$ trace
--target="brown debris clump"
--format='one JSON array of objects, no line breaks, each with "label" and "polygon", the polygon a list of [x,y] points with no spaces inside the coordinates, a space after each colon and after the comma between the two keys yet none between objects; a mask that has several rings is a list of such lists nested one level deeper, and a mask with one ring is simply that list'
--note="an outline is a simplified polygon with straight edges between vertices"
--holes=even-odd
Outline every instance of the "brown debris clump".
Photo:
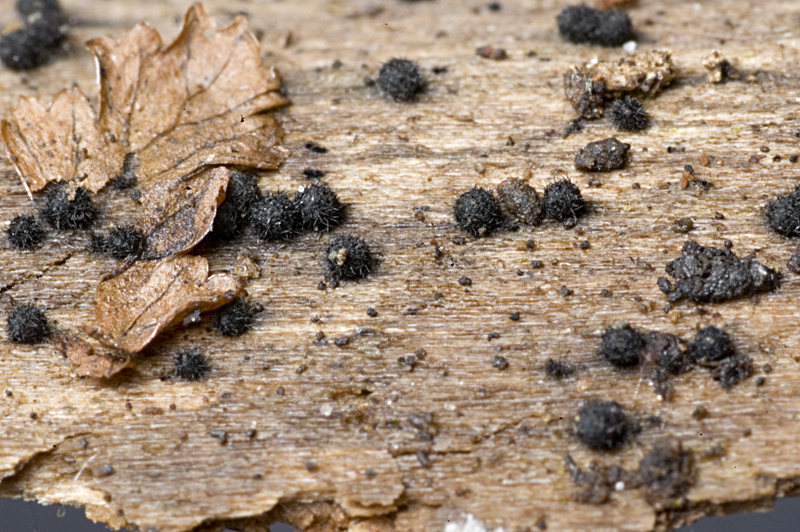
[{"label": "brown debris clump", "polygon": [[95,355],[91,345],[82,338],[66,333],[57,333],[51,337],[52,344],[73,364],[78,365],[77,372],[79,376],[99,378],[110,378],[131,365],[131,356],[116,357],[107,355]]},{"label": "brown debris clump", "polygon": [[676,75],[670,51],[655,50],[621,58],[613,62],[593,61],[582,66],[573,66],[563,75],[565,95],[580,116],[587,118],[597,118],[602,116],[605,101],[619,97],[624,94],[630,94],[639,97],[653,97],[674,79]]},{"label": "brown debris clump", "polygon": [[742,79],[741,73],[734,65],[717,50],[713,50],[709,55],[702,57],[702,65],[708,71],[709,79],[712,83],[723,83],[727,81],[734,81]]}]

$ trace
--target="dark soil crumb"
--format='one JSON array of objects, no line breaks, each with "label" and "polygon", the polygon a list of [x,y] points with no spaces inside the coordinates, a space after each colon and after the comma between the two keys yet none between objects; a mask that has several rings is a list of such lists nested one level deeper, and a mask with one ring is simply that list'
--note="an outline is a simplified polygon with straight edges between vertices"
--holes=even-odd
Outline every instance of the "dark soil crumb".
[{"label": "dark soil crumb", "polygon": [[209,436],[213,437],[213,438],[217,439],[220,445],[225,445],[228,440],[228,435],[225,430],[217,429],[213,429],[208,431]]},{"label": "dark soil crumb", "polygon": [[11,246],[17,249],[34,249],[39,247],[42,243],[45,237],[45,232],[33,214],[16,215],[11,221],[9,226],[6,230],[8,240]]},{"label": "dark soil crumb", "polygon": [[360,238],[350,235],[342,235],[334,239],[329,245],[326,251],[325,262],[326,276],[330,279],[336,281],[341,279],[348,280],[357,280],[365,277],[374,271],[375,264],[367,244]]},{"label": "dark soil crumb", "polygon": [[631,20],[626,12],[614,9],[605,11],[591,8],[585,5],[565,7],[557,17],[559,32],[564,39],[570,42],[578,44],[594,44],[609,47],[619,46],[633,39],[633,30]]},{"label": "dark soil crumb", "polygon": [[562,297],[567,297],[573,294],[574,292],[573,290],[563,285],[562,285],[559,290]]},{"label": "dark soil crumb", "polygon": [[263,200],[261,191],[258,186],[257,176],[251,173],[233,172],[226,191],[226,198],[218,208],[212,233],[213,237],[220,239],[228,239],[238,236],[251,221],[253,208]]},{"label": "dark soil crumb", "polygon": [[328,232],[337,227],[344,221],[345,214],[343,205],[334,191],[328,186],[324,184],[313,184],[303,189],[295,198],[295,204],[300,216],[303,229],[307,231],[320,232]]},{"label": "dark soil crumb", "polygon": [[314,141],[309,141],[304,144],[305,148],[313,153],[324,154],[328,152],[328,149],[320,145]]},{"label": "dark soil crumb", "polygon": [[211,369],[207,359],[198,347],[180,351],[176,354],[174,360],[173,377],[177,379],[189,381],[198,380],[205,378]]},{"label": "dark soil crumb", "polygon": [[571,135],[581,132],[584,128],[584,123],[582,117],[578,117],[571,122],[563,131],[561,137],[566,138]]},{"label": "dark soil crumb", "polygon": [[790,258],[787,262],[787,268],[792,272],[796,274],[800,274],[800,245],[795,252]]},{"label": "dark soil crumb", "polygon": [[431,70],[433,74],[440,75],[444,74],[448,72],[448,67],[444,66],[442,67],[433,67]]},{"label": "dark soil crumb", "polygon": [[50,328],[46,318],[42,310],[32,305],[23,304],[17,306],[11,310],[7,317],[7,326],[8,338],[14,342],[30,344],[43,342],[50,336]]},{"label": "dark soil crumb", "polygon": [[767,203],[765,211],[767,222],[772,229],[781,234],[788,237],[795,237],[800,236],[800,185],[793,192],[787,195],[779,197]]},{"label": "dark soil crumb", "polygon": [[703,328],[697,333],[692,344],[692,357],[699,363],[706,365],[715,365],[724,359],[731,357],[735,355],[735,349],[729,335],[723,330],[713,326]]},{"label": "dark soil crumb", "polygon": [[489,59],[496,60],[504,60],[508,58],[506,50],[502,48],[496,48],[490,45],[486,45],[476,49],[476,55]]},{"label": "dark soil crumb", "polygon": [[251,328],[255,320],[255,316],[259,310],[259,305],[250,304],[246,299],[240,297],[216,311],[212,319],[212,323],[216,329],[221,335],[230,337],[239,336]]},{"label": "dark soil crumb", "polygon": [[561,360],[557,360],[550,358],[546,362],[544,368],[548,377],[555,379],[560,379],[574,374],[577,370],[577,366],[574,365]]},{"label": "dark soil crumb", "polygon": [[516,312],[511,313],[509,317],[510,320],[514,321],[518,321],[520,318],[520,312],[518,311],[514,311]]},{"label": "dark soil crumb", "polygon": [[130,226],[123,226],[111,230],[107,236],[93,235],[90,246],[91,252],[108,255],[118,260],[123,260],[131,256],[137,255],[141,251],[142,237],[142,233]]},{"label": "dark soil crumb", "polygon": [[367,315],[370,317],[376,317],[378,314],[377,310],[373,308],[369,308],[367,311]]},{"label": "dark soil crumb", "polygon": [[36,2],[25,1],[17,3],[17,9],[22,17],[21,28],[4,34],[0,40],[0,59],[7,68],[19,71],[30,70],[45,64],[55,53],[60,44],[65,40],[66,32],[65,18],[57,2],[48,1]]},{"label": "dark soil crumb", "polygon": [[614,137],[589,143],[576,154],[574,162],[576,168],[583,171],[605,172],[623,168],[625,167],[628,161],[628,152],[631,144],[621,143]]},{"label": "dark soil crumb", "polygon": [[572,495],[573,501],[588,504],[603,504],[607,502],[617,483],[624,480],[627,476],[627,472],[619,466],[613,465],[608,467],[600,466],[593,460],[586,471],[581,470],[575,463],[570,455],[565,455],[565,464],[571,479],[577,486]]},{"label": "dark soil crumb", "polygon": [[578,187],[573,183],[567,179],[560,179],[549,184],[545,189],[543,197],[543,204],[544,212],[547,217],[564,223],[566,226],[571,227],[577,223],[578,218],[584,215],[587,210],[586,202],[582,196]]},{"label": "dark soil crumb", "polygon": [[521,179],[507,179],[496,188],[496,196],[502,212],[511,223],[535,226],[539,224],[543,217],[543,209],[542,202],[536,190]]},{"label": "dark soil crumb", "polygon": [[281,240],[289,241],[299,234],[301,229],[301,218],[296,204],[284,193],[272,193],[267,195],[252,208],[251,221],[255,232],[259,239],[266,242]]},{"label": "dark soil crumb", "polygon": [[737,81],[743,78],[742,74],[728,59],[724,58],[718,50],[714,50],[711,54],[703,57],[703,67],[708,71],[709,79],[712,83],[725,83],[729,81]]},{"label": "dark soil crumb", "polygon": [[84,229],[90,227],[94,222],[97,214],[96,210],[86,189],[81,187],[76,187],[70,184],[60,183],[48,187],[45,205],[42,210],[42,219],[57,230],[74,229]]},{"label": "dark soil crumb", "polygon": [[488,4],[487,8],[488,10],[493,12],[497,12],[501,11],[502,7],[502,5],[498,2],[493,2],[489,4]]},{"label": "dark soil crumb", "polygon": [[762,376],[756,380],[756,386],[760,386],[759,387],[764,385],[766,381],[766,377]]},{"label": "dark soil crumb", "polygon": [[462,286],[471,286],[472,284],[472,279],[468,277],[464,276],[459,279],[459,284]]},{"label": "dark soil crumb", "polygon": [[722,360],[712,373],[714,380],[718,380],[722,388],[728,390],[750,376],[753,371],[752,359],[744,355],[736,355]]},{"label": "dark soil crumb", "polygon": [[658,278],[658,285],[661,291],[666,294],[669,302],[674,303],[686,297],[697,303],[722,302],[742,296],[747,296],[777,288],[781,279],[780,273],[757,262],[752,255],[740,260],[731,250],[700,246],[696,241],[686,241],[683,247],[682,256],[666,264],[666,273],[676,279],[675,284],[663,277]]},{"label": "dark soil crumb", "polygon": [[642,350],[645,346],[645,340],[640,332],[626,323],[619,323],[611,326],[606,329],[603,335],[601,345],[597,354],[616,367],[621,368],[626,368],[638,366],[641,362]]},{"label": "dark soil crumb", "polygon": [[394,100],[400,102],[411,102],[415,100],[418,94],[424,91],[425,86],[423,78],[418,65],[414,62],[409,60],[394,58],[383,65],[379,71],[378,82],[382,90],[388,94]]},{"label": "dark soil crumb", "polygon": [[673,232],[681,234],[685,234],[689,232],[694,228],[694,224],[692,218],[679,218],[673,223],[672,230]]},{"label": "dark soil crumb", "polygon": [[644,336],[644,344],[642,355],[646,360],[655,362],[661,368],[665,371],[672,374],[681,374],[691,369],[693,363],[691,346],[685,341],[673,334],[658,332],[651,332]]},{"label": "dark soil crumb", "polygon": [[475,237],[484,236],[501,227],[503,223],[503,217],[500,205],[491,192],[475,187],[460,195],[454,205],[454,216],[456,221],[463,230]]},{"label": "dark soil crumb", "polygon": [[325,176],[325,172],[321,170],[308,168],[303,170],[303,175],[306,179],[311,180],[317,180],[321,179]]},{"label": "dark soil crumb", "polygon": [[705,406],[699,405],[701,406],[696,407],[694,411],[692,413],[692,417],[697,420],[701,420],[707,417],[708,415],[708,411]]},{"label": "dark soil crumb", "polygon": [[626,95],[621,98],[615,99],[612,105],[611,112],[611,121],[618,130],[634,132],[643,130],[648,127],[650,121],[640,100],[639,99]]},{"label": "dark soil crumb", "polygon": [[633,485],[639,487],[650,504],[658,508],[671,508],[682,505],[681,499],[690,488],[694,480],[694,462],[691,452],[683,449],[681,442],[673,437],[657,442],[651,451],[641,459],[637,470],[633,474]]},{"label": "dark soil crumb", "polygon": [[499,356],[492,357],[491,366],[499,370],[504,370],[509,366],[508,362],[505,357]]},{"label": "dark soil crumb", "polygon": [[544,265],[544,263],[540,260],[535,260],[531,261],[531,268],[534,269],[542,268]]},{"label": "dark soil crumb", "polygon": [[622,446],[628,438],[630,431],[630,424],[620,405],[613,401],[592,400],[586,403],[579,411],[575,418],[575,432],[580,441],[592,449],[608,451],[615,450]]}]

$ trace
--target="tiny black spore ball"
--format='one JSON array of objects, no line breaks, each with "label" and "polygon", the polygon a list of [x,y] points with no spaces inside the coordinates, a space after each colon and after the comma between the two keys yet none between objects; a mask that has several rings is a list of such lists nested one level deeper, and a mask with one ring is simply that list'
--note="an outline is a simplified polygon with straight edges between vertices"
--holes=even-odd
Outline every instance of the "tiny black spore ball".
[{"label": "tiny black spore ball", "polygon": [[95,253],[105,254],[119,260],[122,260],[130,256],[138,254],[141,249],[142,237],[142,233],[130,226],[123,226],[110,231],[107,236],[93,235],[90,247],[91,251]]},{"label": "tiny black spore ball", "polygon": [[582,443],[595,450],[609,451],[617,449],[627,440],[630,429],[628,420],[619,404],[613,401],[604,401],[594,400],[586,403],[579,411],[575,419],[575,432]]},{"label": "tiny black spore ball", "polygon": [[173,377],[182,380],[190,381],[203,379],[210,372],[211,368],[207,359],[198,348],[193,348],[180,351],[175,356],[174,360]]},{"label": "tiny black spore ball", "polygon": [[618,130],[635,132],[645,129],[649,124],[649,119],[640,100],[627,95],[614,100],[611,110],[611,118],[612,122]]},{"label": "tiny black spore ball", "polygon": [[15,248],[20,249],[33,249],[40,246],[45,236],[45,232],[34,216],[29,214],[19,215],[14,217],[6,231],[9,243]]},{"label": "tiny black spore ball", "polygon": [[696,335],[692,344],[692,356],[698,362],[704,364],[716,364],[723,360],[732,356],[735,354],[735,349],[729,335],[723,330],[713,326],[709,326],[699,331]]},{"label": "tiny black spore ball", "polygon": [[645,345],[644,339],[640,332],[627,324],[617,326],[613,326],[606,329],[603,335],[602,342],[598,354],[611,364],[619,368],[624,368],[633,367],[639,365],[641,361],[641,350]]},{"label": "tiny black spore ball", "polygon": [[97,212],[86,189],[81,187],[73,188],[70,184],[62,183],[48,187],[46,201],[41,213],[44,220],[57,230],[76,229],[85,229],[92,225],[95,220]]},{"label": "tiny black spore ball", "polygon": [[793,192],[787,195],[779,197],[767,203],[765,213],[768,224],[772,229],[781,234],[788,237],[793,237],[800,236],[800,185]]},{"label": "tiny black spore ball", "polygon": [[213,325],[221,335],[232,337],[241,335],[251,327],[254,321],[256,309],[243,298],[237,298],[227,305],[216,311],[212,319]]},{"label": "tiny black spore ball", "polygon": [[562,222],[571,227],[577,223],[577,219],[586,213],[587,208],[586,203],[578,187],[573,183],[567,179],[560,179],[549,184],[545,189],[543,197],[543,203],[545,215],[549,218]]},{"label": "tiny black spore ball", "polygon": [[633,32],[631,20],[627,13],[618,9],[604,10],[595,9],[584,5],[565,7],[558,16],[557,21],[560,34],[567,41],[578,44],[593,44],[610,47],[619,46],[633,39]]},{"label": "tiny black spore ball", "polygon": [[14,342],[30,344],[42,342],[50,335],[50,331],[48,323],[43,311],[32,305],[23,304],[15,307],[7,316],[7,329],[9,339]]},{"label": "tiny black spore ball", "polygon": [[281,240],[290,240],[299,234],[301,227],[301,220],[296,206],[285,193],[274,193],[265,195],[262,201],[256,204],[251,211],[251,222],[254,230],[259,239],[266,242]]},{"label": "tiny black spore ball", "polygon": [[295,198],[295,204],[300,216],[303,229],[307,231],[320,232],[328,232],[339,226],[344,221],[344,207],[333,190],[327,184],[313,184],[304,188]]},{"label": "tiny black spore ball", "polygon": [[0,39],[0,59],[7,68],[20,71],[33,69],[47,62],[58,46],[65,38],[63,27],[65,19],[57,2],[47,1],[32,1],[26,0],[17,3],[17,9],[23,19],[21,28],[3,35]]},{"label": "tiny black spore ball", "polygon": [[360,238],[350,235],[344,235],[335,238],[330,244],[326,250],[325,262],[326,276],[330,279],[336,281],[341,279],[350,280],[362,279],[374,271],[374,260],[366,243]]},{"label": "tiny black spore ball", "polygon": [[417,64],[409,60],[394,58],[383,65],[379,71],[378,82],[381,88],[385,92],[396,101],[403,102],[410,102],[415,100],[417,96],[424,90],[424,81],[419,68]]},{"label": "tiny black spore ball", "polygon": [[487,235],[503,225],[503,217],[500,205],[492,193],[479,187],[475,187],[460,195],[454,205],[454,216],[456,221],[463,230],[476,237]]}]

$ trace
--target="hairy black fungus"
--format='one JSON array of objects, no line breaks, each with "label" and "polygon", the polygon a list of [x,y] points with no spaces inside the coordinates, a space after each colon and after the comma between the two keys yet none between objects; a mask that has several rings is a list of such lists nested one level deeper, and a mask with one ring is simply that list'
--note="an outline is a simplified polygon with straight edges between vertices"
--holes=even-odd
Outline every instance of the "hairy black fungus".
[{"label": "hairy black fungus", "polygon": [[680,374],[690,370],[692,363],[692,350],[689,344],[675,335],[667,333],[657,332],[651,332],[644,336],[644,344],[642,355],[646,360],[654,362],[665,371],[672,374]]},{"label": "hairy black fungus", "polygon": [[139,183],[136,174],[139,164],[136,154],[132,153],[127,153],[123,161],[123,166],[119,175],[110,181],[110,185],[115,189],[120,190],[124,190],[135,186]]},{"label": "hairy black fungus", "polygon": [[351,235],[343,235],[335,238],[329,245],[326,250],[325,260],[326,276],[333,281],[337,281],[341,279],[350,280],[362,279],[374,271],[375,266],[374,261],[368,246],[362,239]]},{"label": "hairy black fungus", "polygon": [[46,63],[53,55],[66,36],[64,29],[65,18],[59,8],[49,8],[45,3],[37,4],[33,2],[26,2],[24,8],[27,13],[20,11],[23,16],[22,24],[20,28],[5,34],[0,38],[0,59],[7,68],[19,71],[34,69]]},{"label": "hairy black fungus", "polygon": [[211,369],[207,359],[197,347],[180,351],[176,354],[174,360],[173,377],[182,380],[190,381],[203,379],[207,376]]},{"label": "hairy black fungus", "polygon": [[610,47],[619,46],[634,38],[631,20],[627,13],[616,9],[608,10],[601,10],[592,8],[585,5],[565,7],[557,17],[559,31],[563,38],[570,42],[580,44],[593,44]]},{"label": "hairy black fungus", "polygon": [[378,82],[382,90],[387,93],[390,97],[399,102],[410,102],[415,100],[417,96],[424,90],[425,86],[424,80],[417,64],[410,60],[394,58],[383,65],[379,71]]},{"label": "hairy black fungus", "polygon": [[40,246],[45,237],[45,232],[34,216],[29,214],[15,216],[11,221],[9,226],[6,230],[7,237],[10,244],[17,249],[33,249]]},{"label": "hairy black fungus", "polygon": [[50,328],[46,318],[42,310],[32,305],[22,304],[15,307],[10,311],[7,317],[7,326],[8,338],[14,342],[31,344],[41,342],[47,339],[50,334]]},{"label": "hairy black fungus", "polygon": [[627,440],[630,430],[630,424],[620,405],[613,401],[592,400],[586,403],[579,411],[575,418],[575,432],[580,441],[592,449],[609,451],[618,449]]},{"label": "hairy black fungus", "polygon": [[42,218],[50,225],[58,230],[87,228],[94,223],[97,213],[86,189],[81,187],[75,187],[71,184],[61,183],[48,186],[46,202],[42,210]]},{"label": "hairy black fungus", "polygon": [[460,195],[454,205],[454,216],[456,221],[463,230],[475,237],[484,236],[501,227],[503,222],[503,218],[500,204],[490,192],[479,187],[475,187]]},{"label": "hairy black fungus", "polygon": [[735,355],[721,361],[717,367],[711,372],[714,379],[719,381],[722,388],[727,390],[738,384],[741,381],[749,377],[753,371],[753,365],[750,357],[743,355]]},{"label": "hairy black fungus", "polygon": [[616,138],[612,137],[598,141],[590,142],[576,154],[574,162],[576,168],[584,171],[603,172],[624,168],[628,161],[628,152],[630,148],[630,144],[619,142]]},{"label": "hairy black fungus", "polygon": [[511,224],[537,225],[541,222],[543,215],[542,201],[535,189],[522,179],[507,179],[496,188],[496,197],[502,212]]},{"label": "hairy black fungus", "polygon": [[683,448],[681,442],[674,438],[668,438],[656,443],[651,451],[641,459],[637,470],[633,474],[632,484],[640,488],[648,502],[660,508],[671,508],[680,503],[679,499],[688,491],[694,479],[694,462],[691,452]]},{"label": "hairy black fungus", "polygon": [[327,184],[313,184],[302,189],[295,198],[295,205],[300,217],[303,230],[317,232],[328,232],[339,226],[344,220],[344,207],[333,190]]},{"label": "hairy black fungus", "polygon": [[692,344],[691,350],[694,360],[703,364],[715,365],[724,359],[731,357],[735,355],[735,350],[731,338],[725,331],[714,326],[709,326],[700,330],[696,335]]},{"label": "hairy black fungus", "polygon": [[608,362],[617,367],[622,368],[634,367],[640,364],[642,355],[641,351],[645,344],[645,340],[639,331],[626,323],[620,323],[607,328],[604,333],[598,355],[602,356]]},{"label": "hairy black fungus", "polygon": [[250,329],[255,320],[255,316],[259,309],[258,305],[253,305],[243,298],[239,297],[215,312],[212,319],[212,322],[217,331],[222,335],[231,337],[238,336]]},{"label": "hairy black fungus", "polygon": [[141,249],[142,237],[142,233],[130,226],[125,226],[112,229],[107,236],[93,235],[90,246],[92,252],[108,255],[116,259],[121,260],[139,253]]},{"label": "hairy black fungus", "polygon": [[560,379],[571,375],[577,371],[577,366],[561,360],[557,360],[550,358],[546,361],[544,369],[548,377],[555,379]]},{"label": "hairy black fungus", "polygon": [[228,239],[238,236],[251,221],[253,208],[263,200],[261,191],[258,186],[258,179],[255,174],[239,172],[232,172],[227,188],[225,199],[218,208],[211,237],[221,239]]},{"label": "hairy black fungus", "polygon": [[772,229],[781,234],[788,237],[795,237],[800,236],[800,185],[791,193],[777,198],[768,202],[766,206],[765,213],[768,224]]},{"label": "hairy black fungus", "polygon": [[611,121],[618,130],[631,132],[640,131],[648,127],[650,121],[641,101],[628,95],[614,100],[611,107]]},{"label": "hairy black fungus", "polygon": [[253,229],[260,240],[267,242],[279,240],[290,240],[299,234],[302,226],[301,218],[296,204],[284,193],[273,193],[267,195],[251,209],[251,222]]},{"label": "hairy black fungus", "polygon": [[731,250],[700,246],[696,241],[688,241],[683,244],[682,256],[666,264],[666,273],[676,279],[675,284],[664,277],[658,278],[658,285],[661,291],[666,294],[669,302],[674,303],[686,297],[697,303],[717,303],[743,296],[769,291],[779,286],[781,278],[780,273],[757,262],[752,255],[740,260]]},{"label": "hairy black fungus", "polygon": [[566,226],[571,227],[577,223],[577,219],[586,213],[587,209],[586,202],[582,196],[578,187],[573,183],[567,179],[559,179],[549,184],[545,189],[543,197],[543,204],[544,212],[547,217],[564,223]]}]

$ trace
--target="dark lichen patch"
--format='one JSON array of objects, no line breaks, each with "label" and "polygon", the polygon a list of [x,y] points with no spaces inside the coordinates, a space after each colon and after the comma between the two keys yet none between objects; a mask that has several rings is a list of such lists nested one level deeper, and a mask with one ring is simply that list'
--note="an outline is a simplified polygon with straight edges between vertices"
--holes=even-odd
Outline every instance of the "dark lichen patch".
[{"label": "dark lichen patch", "polygon": [[580,409],[574,419],[574,426],[575,434],[582,443],[595,450],[610,451],[619,449],[629,438],[631,431],[630,422],[619,404],[613,401],[590,400]]},{"label": "dark lichen patch", "polygon": [[587,212],[587,205],[585,200],[582,196],[579,187],[567,179],[560,179],[550,183],[545,189],[542,201],[545,216],[549,218],[563,223],[567,227],[572,227],[577,224],[578,219]]},{"label": "dark lichen patch", "polygon": [[682,256],[666,264],[666,273],[676,279],[674,283],[663,277],[658,278],[658,285],[661,291],[666,294],[669,302],[674,303],[687,297],[697,303],[718,303],[739,297],[773,290],[779,286],[781,278],[780,273],[759,263],[752,255],[740,260],[731,250],[700,246],[696,241],[686,241],[683,247]]},{"label": "dark lichen patch", "polygon": [[675,335],[661,332],[650,332],[644,336],[644,345],[642,349],[642,356],[647,362],[653,361],[661,368],[668,373],[677,375],[685,372],[691,369],[693,361],[691,345]]},{"label": "dark lichen patch", "polygon": [[339,226],[344,220],[345,214],[343,205],[334,191],[327,184],[313,184],[302,189],[295,198],[296,209],[299,214],[302,227],[305,231],[322,232],[328,232]]},{"label": "dark lichen patch", "polygon": [[86,188],[78,187],[73,184],[60,183],[48,186],[45,204],[41,211],[42,217],[48,224],[58,230],[75,229],[84,229],[89,227],[94,223],[97,213]]},{"label": "dark lichen patch", "polygon": [[534,226],[539,224],[543,217],[543,208],[541,198],[534,188],[525,181],[520,179],[507,179],[498,186],[495,193],[502,212],[509,224],[517,224]]},{"label": "dark lichen patch", "polygon": [[795,237],[800,236],[800,185],[791,193],[777,198],[768,202],[765,209],[765,214],[768,225],[775,231],[787,237]]},{"label": "dark lichen patch", "polygon": [[632,485],[640,489],[648,503],[658,508],[673,508],[683,506],[683,497],[689,489],[694,481],[694,460],[691,452],[684,449],[680,441],[674,438],[668,438],[655,444],[652,450],[642,458],[637,469],[632,475]]},{"label": "dark lichen patch", "polygon": [[32,305],[25,304],[15,306],[10,312],[7,317],[7,328],[8,338],[14,342],[30,344],[44,342],[50,335],[50,328],[46,317],[41,309]]},{"label": "dark lichen patch", "polygon": [[500,205],[492,193],[479,187],[475,187],[460,195],[453,206],[454,217],[459,226],[469,234],[476,237],[485,236],[503,226],[503,217]]},{"label": "dark lichen patch", "polygon": [[272,193],[267,195],[253,207],[251,214],[251,221],[254,232],[261,241],[268,242],[282,240],[287,241],[293,239],[301,232],[302,226],[301,217],[296,204],[284,193]]},{"label": "dark lichen patch", "polygon": [[174,367],[171,375],[176,379],[188,381],[200,380],[206,377],[211,369],[210,364],[199,348],[193,348],[180,351],[174,356]]},{"label": "dark lichen patch", "polygon": [[714,326],[708,326],[697,332],[691,347],[691,353],[694,360],[701,364],[714,366],[718,364],[723,360],[735,355],[735,349],[732,340],[727,332]]},{"label": "dark lichen patch", "polygon": [[39,247],[42,243],[45,237],[45,231],[36,219],[34,215],[28,214],[16,215],[11,221],[6,233],[9,244],[16,249],[34,249]]},{"label": "dark lichen patch", "polygon": [[33,2],[25,1],[17,3],[17,10],[22,18],[21,27],[12,31],[4,32],[0,42],[0,59],[7,68],[19,71],[30,70],[38,67],[49,61],[55,54],[66,36],[66,19],[58,3],[49,1]]},{"label": "dark lichen patch", "polygon": [[633,30],[630,18],[624,11],[614,9],[610,10],[599,10],[583,5],[565,7],[557,17],[559,32],[564,39],[570,42],[578,44],[594,44],[609,47],[619,46],[633,39]]},{"label": "dark lichen patch", "polygon": [[415,62],[405,59],[393,58],[382,66],[379,72],[378,83],[382,90],[394,100],[400,102],[413,102],[419,94],[423,92],[425,88],[425,83],[419,67]]},{"label": "dark lichen patch", "polygon": [[576,154],[574,162],[576,168],[580,170],[596,172],[606,172],[623,168],[627,165],[628,159],[628,152],[630,148],[630,144],[620,142],[614,137],[589,143]]},{"label": "dark lichen patch", "polygon": [[129,257],[137,255],[141,250],[142,239],[143,237],[142,233],[130,226],[125,226],[112,229],[106,236],[94,234],[90,244],[90,250],[95,253],[108,255],[118,260],[123,260]]},{"label": "dark lichen patch", "polygon": [[641,333],[627,323],[618,323],[607,328],[604,332],[598,354],[608,362],[618,368],[628,368],[638,366],[641,362],[642,350],[645,346],[645,340]]},{"label": "dark lichen patch", "polygon": [[553,379],[560,379],[573,375],[577,370],[577,366],[562,360],[557,360],[550,358],[545,362],[544,370],[547,376]]},{"label": "dark lichen patch", "polygon": [[240,297],[215,312],[212,319],[212,323],[217,331],[224,336],[234,337],[242,334],[251,328],[254,324],[256,315],[261,309],[260,305],[251,303],[247,299]]},{"label": "dark lichen patch", "polygon": [[611,121],[618,130],[623,131],[635,132],[643,130],[648,127],[650,120],[640,100],[628,95],[626,95],[613,101],[611,109]]},{"label": "dark lichen patch", "polygon": [[350,235],[342,235],[334,239],[327,248],[324,261],[326,277],[333,281],[344,280],[359,280],[372,273],[376,267],[369,248],[363,239]]}]

